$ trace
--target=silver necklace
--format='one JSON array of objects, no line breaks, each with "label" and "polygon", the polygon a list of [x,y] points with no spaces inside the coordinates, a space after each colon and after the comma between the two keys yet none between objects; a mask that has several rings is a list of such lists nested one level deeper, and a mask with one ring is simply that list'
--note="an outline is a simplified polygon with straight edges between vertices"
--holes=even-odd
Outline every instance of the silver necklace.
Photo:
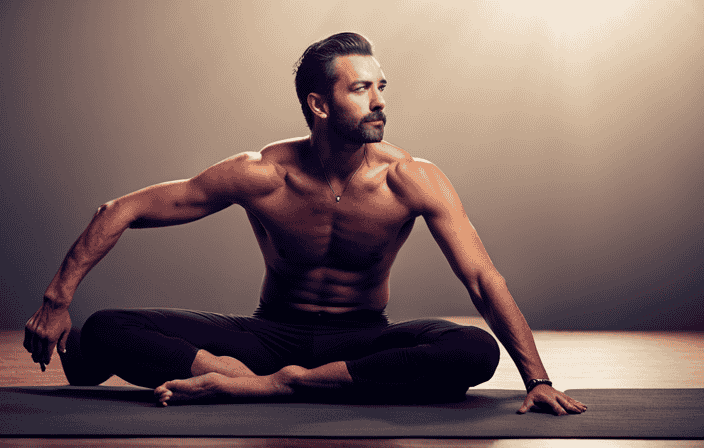
[{"label": "silver necklace", "polygon": [[339,203],[342,195],[351,181],[352,179],[363,164],[366,157],[366,146],[365,146],[362,160],[360,164],[347,181],[339,195],[337,194],[332,186],[330,181],[327,175],[324,164],[321,157],[319,153],[317,154],[323,170],[324,175],[329,186],[335,197],[337,203]]}]

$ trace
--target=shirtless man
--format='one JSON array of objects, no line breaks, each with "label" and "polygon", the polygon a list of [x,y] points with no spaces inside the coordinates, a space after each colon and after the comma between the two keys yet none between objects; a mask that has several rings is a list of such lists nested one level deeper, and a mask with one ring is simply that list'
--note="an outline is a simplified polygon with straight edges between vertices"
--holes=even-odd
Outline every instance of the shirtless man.
[{"label": "shirtless man", "polygon": [[[466,215],[455,190],[438,167],[382,140],[385,122],[383,93],[387,82],[366,38],[353,33],[340,33],[309,46],[299,62],[296,74],[296,88],[311,136],[273,143],[258,152],[243,152],[214,165],[193,178],[151,186],[102,205],[83,234],[74,243],[44,296],[43,306],[27,321],[24,345],[44,370],[56,346],[71,385],[98,385],[114,373],[135,384],[155,388],[155,397],[162,405],[213,396],[246,397],[288,396],[309,397],[322,392],[327,396],[444,401],[463,398],[467,388],[490,379],[498,363],[498,346],[492,336],[480,329],[429,318],[391,325],[383,312],[389,300],[389,277],[392,264],[418,216],[422,216],[457,276],[466,287],[473,302],[515,362],[529,392],[519,412],[524,414],[534,405],[549,408],[557,415],[584,412],[587,407],[551,387],[529,328]],[[180,310],[105,310],[90,316],[80,333],[72,328],[68,308],[76,289],[89,270],[113,247],[125,229],[165,226],[194,221],[237,203],[245,209],[267,265],[258,310],[250,317]]]}]

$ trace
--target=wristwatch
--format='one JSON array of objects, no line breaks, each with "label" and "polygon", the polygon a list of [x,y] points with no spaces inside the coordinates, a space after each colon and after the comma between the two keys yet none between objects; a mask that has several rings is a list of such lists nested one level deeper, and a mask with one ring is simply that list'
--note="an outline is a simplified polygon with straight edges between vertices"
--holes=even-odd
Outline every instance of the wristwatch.
[{"label": "wristwatch", "polygon": [[526,383],[526,389],[529,394],[536,386],[537,386],[541,384],[545,384],[551,387],[553,383],[548,379],[532,379]]}]

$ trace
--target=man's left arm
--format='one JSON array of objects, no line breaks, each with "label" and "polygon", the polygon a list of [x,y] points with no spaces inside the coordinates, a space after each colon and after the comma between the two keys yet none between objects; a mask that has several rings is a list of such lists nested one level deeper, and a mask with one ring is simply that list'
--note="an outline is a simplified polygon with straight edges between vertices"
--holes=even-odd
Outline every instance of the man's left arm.
[{"label": "man's left arm", "polygon": [[[447,178],[435,165],[423,162],[414,162],[407,172],[413,179],[415,197],[421,206],[422,213],[432,234],[446,257],[453,270],[466,287],[474,304],[516,364],[525,384],[535,379],[549,379],[538,353],[531,330],[511,295],[503,278],[494,266],[475,229],[468,219],[457,194]],[[585,412],[586,406],[546,384],[539,384],[530,391],[518,413],[526,413],[532,406],[549,407],[557,415]]]}]

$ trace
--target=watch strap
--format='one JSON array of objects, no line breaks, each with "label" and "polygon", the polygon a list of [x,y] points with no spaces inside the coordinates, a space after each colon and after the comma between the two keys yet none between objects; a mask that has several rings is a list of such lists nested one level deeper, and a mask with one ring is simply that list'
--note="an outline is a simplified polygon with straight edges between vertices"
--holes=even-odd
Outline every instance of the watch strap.
[{"label": "watch strap", "polygon": [[526,389],[529,394],[536,386],[537,386],[541,384],[545,384],[551,387],[553,383],[548,379],[532,379],[526,383]]}]

